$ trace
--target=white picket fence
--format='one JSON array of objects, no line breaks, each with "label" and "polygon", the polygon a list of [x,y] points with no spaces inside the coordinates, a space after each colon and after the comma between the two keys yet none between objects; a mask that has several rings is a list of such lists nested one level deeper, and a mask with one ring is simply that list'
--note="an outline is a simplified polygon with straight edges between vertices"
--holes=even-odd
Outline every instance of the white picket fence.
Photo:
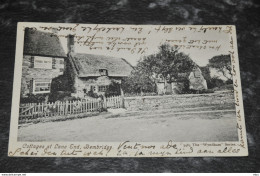
[{"label": "white picket fence", "polygon": [[113,108],[122,108],[123,106],[123,98],[120,96],[114,96],[112,97],[104,98],[104,100],[100,99],[84,99],[73,101],[66,101],[62,102],[60,101],[49,103],[32,103],[20,104],[19,115],[20,119],[27,118],[49,117],[54,116],[60,116],[64,115],[77,114],[91,112],[96,112],[104,110],[102,109]]},{"label": "white picket fence", "polygon": [[104,101],[104,107],[107,108],[120,108],[124,107],[123,101],[124,102],[123,98],[120,96],[113,96],[111,97],[105,98]]}]

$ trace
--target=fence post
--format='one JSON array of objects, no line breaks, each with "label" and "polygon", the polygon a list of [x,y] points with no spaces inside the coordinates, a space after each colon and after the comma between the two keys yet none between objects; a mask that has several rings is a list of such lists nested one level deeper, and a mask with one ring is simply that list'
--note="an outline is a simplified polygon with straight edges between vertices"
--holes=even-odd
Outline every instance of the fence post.
[{"label": "fence post", "polygon": [[118,95],[117,98],[117,108],[120,108],[120,100]]},{"label": "fence post", "polygon": [[93,109],[93,99],[91,99],[91,106],[90,110],[92,113]]},{"label": "fence post", "polygon": [[36,106],[32,105],[33,106],[32,111],[31,117],[32,119],[34,114],[35,108],[35,107]]},{"label": "fence post", "polygon": [[125,108],[124,99],[124,95],[122,95],[121,98],[121,107],[124,108]]},{"label": "fence post", "polygon": [[50,111],[50,116],[53,116],[54,112],[54,104],[53,106],[54,103],[52,101],[51,105],[52,111]]},{"label": "fence post", "polygon": [[81,98],[80,103],[80,111],[82,114],[83,110],[83,100]]},{"label": "fence post", "polygon": [[[60,104],[58,100],[57,105],[57,115],[60,115]],[[55,101],[55,103],[56,103],[56,102]]]},{"label": "fence post", "polygon": [[89,112],[89,99],[86,99],[86,112]]},{"label": "fence post", "polygon": [[69,114],[71,114],[71,101],[69,101],[69,107],[68,105],[69,110]]},{"label": "fence post", "polygon": [[64,115],[67,115],[68,113],[68,100],[66,100],[65,109]]},{"label": "fence post", "polygon": [[44,111],[43,116],[45,117],[46,116],[45,105],[47,105],[47,103],[42,103],[43,111]]},{"label": "fence post", "polygon": [[73,114],[73,101],[70,101],[70,114]]},{"label": "fence post", "polygon": [[107,109],[107,99],[105,95],[103,98],[103,105],[102,105],[104,109]]}]

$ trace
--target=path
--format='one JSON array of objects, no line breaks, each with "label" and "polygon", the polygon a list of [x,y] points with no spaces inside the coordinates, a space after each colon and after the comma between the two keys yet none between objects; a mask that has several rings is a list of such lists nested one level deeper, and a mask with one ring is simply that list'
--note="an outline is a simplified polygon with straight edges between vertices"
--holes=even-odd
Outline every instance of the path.
[{"label": "path", "polygon": [[223,107],[208,106],[206,107],[182,108],[173,109],[173,108],[150,111],[134,111],[117,114],[106,113],[101,116],[95,116],[87,118],[56,122],[40,123],[22,127],[19,130],[18,140],[23,141],[61,141],[65,142],[74,141],[96,141],[100,142],[104,141],[116,142],[128,140],[130,141],[159,142],[164,142],[170,140],[179,142],[190,141],[234,141],[238,140],[236,124],[235,111],[231,109],[227,106],[223,105]]}]

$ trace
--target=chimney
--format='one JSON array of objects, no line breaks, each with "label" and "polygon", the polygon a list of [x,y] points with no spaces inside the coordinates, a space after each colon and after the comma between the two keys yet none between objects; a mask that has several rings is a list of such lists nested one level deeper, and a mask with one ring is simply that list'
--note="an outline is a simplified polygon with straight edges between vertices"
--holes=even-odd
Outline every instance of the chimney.
[{"label": "chimney", "polygon": [[68,53],[74,53],[75,49],[74,48],[74,35],[68,35],[67,42]]}]

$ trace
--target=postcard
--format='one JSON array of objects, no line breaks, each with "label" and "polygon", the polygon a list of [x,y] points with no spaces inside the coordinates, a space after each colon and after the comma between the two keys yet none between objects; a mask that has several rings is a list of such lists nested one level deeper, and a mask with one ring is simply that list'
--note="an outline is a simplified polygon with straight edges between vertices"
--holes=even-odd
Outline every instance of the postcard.
[{"label": "postcard", "polygon": [[8,156],[13,157],[164,157],[247,156],[248,152],[237,46],[236,29],[234,25],[126,25],[47,23],[20,22],[17,27],[17,37],[11,120]]}]

